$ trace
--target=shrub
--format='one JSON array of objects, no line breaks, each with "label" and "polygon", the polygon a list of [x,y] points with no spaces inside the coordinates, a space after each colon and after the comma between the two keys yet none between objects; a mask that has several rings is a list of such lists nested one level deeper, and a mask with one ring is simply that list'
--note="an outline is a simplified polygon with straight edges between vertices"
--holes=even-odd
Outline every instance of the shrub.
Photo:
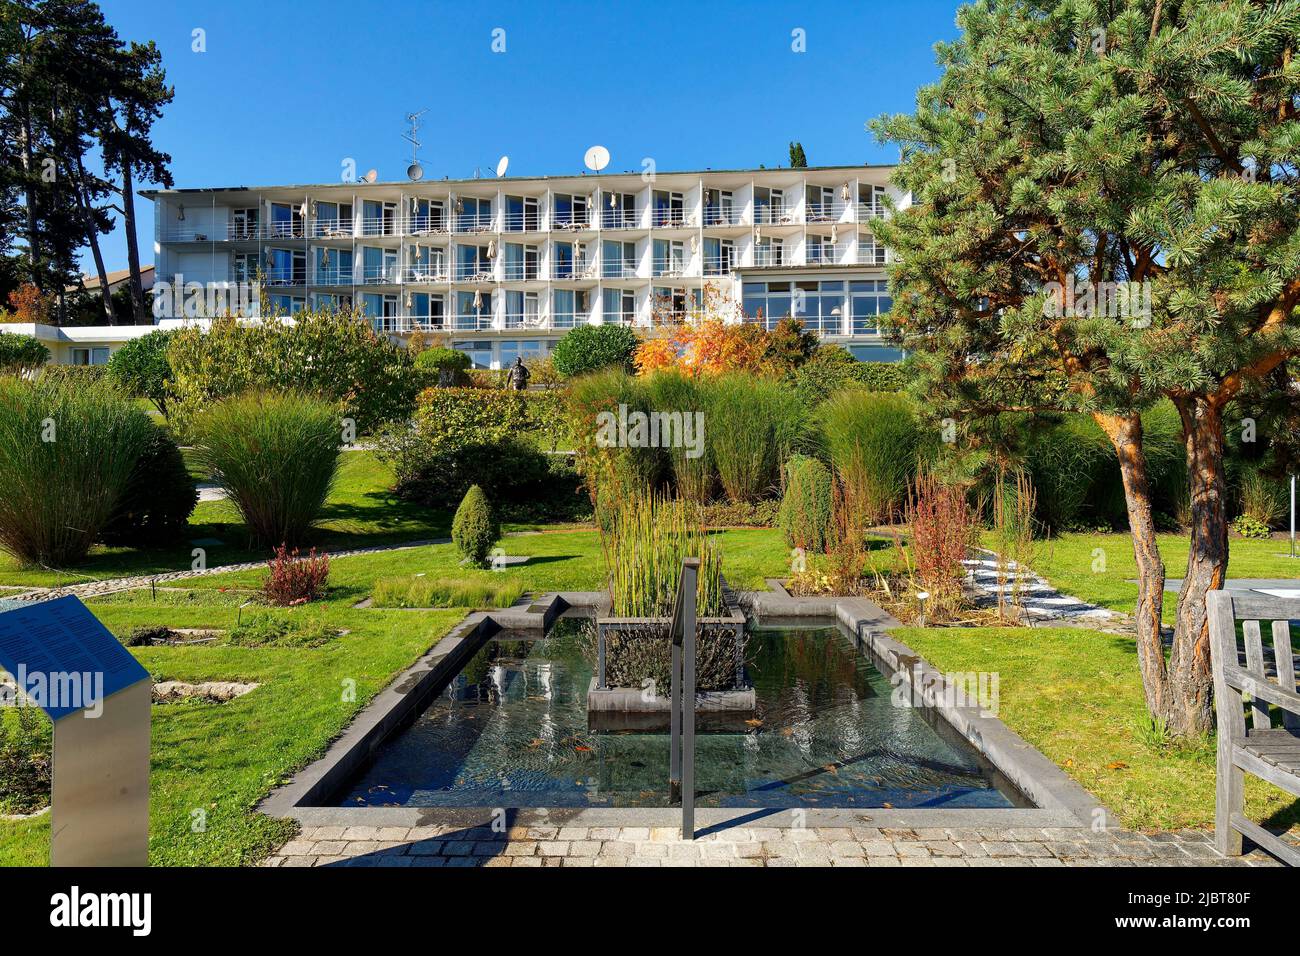
[{"label": "shrub", "polygon": [[566,379],[609,367],[621,368],[629,372],[632,367],[632,357],[638,343],[637,335],[630,328],[620,325],[579,325],[566,333],[555,346],[551,357],[556,373]]},{"label": "shrub", "polygon": [[149,399],[162,415],[167,414],[168,381],[172,374],[167,355],[171,340],[171,333],[158,330],[128,341],[112,354],[107,366],[107,376],[126,392],[136,397]]},{"label": "shrub", "polygon": [[745,375],[724,375],[710,381],[707,386],[706,443],[723,489],[730,501],[754,501],[766,496],[779,484],[779,465],[792,453],[802,448],[807,439],[808,423],[805,411],[793,394],[774,381],[757,380]]},{"label": "shrub", "polygon": [[784,480],[785,488],[778,514],[778,522],[785,536],[787,545],[819,553],[826,551],[829,542],[831,526],[832,476],[828,467],[818,459],[796,454],[786,462]]},{"label": "shrub", "polygon": [[[672,370],[651,376],[645,380],[645,391],[649,407],[655,410],[681,416],[682,430],[665,451],[677,496],[702,505],[711,499],[715,480],[715,471],[702,424],[706,419],[707,389],[696,381]],[[686,442],[687,437],[693,438],[692,442]]]},{"label": "shrub", "polygon": [[494,608],[507,607],[515,603],[524,593],[524,584],[518,577],[501,574],[495,574],[484,578],[440,579],[426,576],[386,578],[376,580],[372,595],[375,607],[417,608],[445,607]]},{"label": "shrub", "polygon": [[197,423],[199,438],[195,457],[233,501],[248,527],[251,539],[267,546],[292,545],[302,540],[327,499],[337,472],[341,432],[336,407],[324,401],[299,394],[251,393],[217,402],[206,410]]},{"label": "shrub", "polygon": [[60,567],[81,560],[109,521],[154,430],[146,415],[115,391],[99,383],[77,388],[58,381],[0,379],[0,546],[25,563]]},{"label": "shrub", "polygon": [[608,441],[602,421],[604,415],[653,411],[647,380],[632,377],[622,369],[611,368],[587,375],[573,382],[568,391],[569,432],[577,452],[578,469],[586,481],[588,492],[600,518],[603,507],[613,505],[630,495],[645,495],[657,490],[669,467],[663,449]]},{"label": "shrub", "polygon": [[777,524],[778,519],[779,501],[770,499],[753,502],[731,502],[723,500],[694,506],[692,513],[694,520],[708,528],[739,527],[771,527]]},{"label": "shrub", "polygon": [[408,418],[424,380],[415,370],[409,350],[391,344],[356,313],[327,311],[297,313],[292,323],[275,321],[241,325],[231,318],[215,320],[207,333],[191,326],[174,333],[167,357],[173,371],[169,423],[179,435],[189,436],[202,409],[212,402],[252,390],[291,391],[313,395],[341,405],[341,414],[354,420],[359,431],[368,432],[384,422]]},{"label": "shrub", "polygon": [[802,402],[809,408],[815,407],[837,392],[848,389],[888,392],[903,391],[908,381],[902,363],[860,362],[840,345],[822,345],[792,374],[794,387]]},{"label": "shrub", "polygon": [[1273,481],[1256,469],[1243,472],[1239,482],[1239,503],[1241,515],[1250,519],[1252,524],[1268,529],[1274,525],[1285,511],[1280,482]]},{"label": "shrub", "polygon": [[1268,525],[1261,522],[1251,515],[1243,513],[1233,520],[1232,527],[1241,537],[1249,539],[1266,539],[1270,537],[1271,533]]},{"label": "shrub", "polygon": [[52,779],[52,724],[37,709],[27,706],[0,709],[0,813],[17,814],[32,813],[49,805]]},{"label": "shrub", "polygon": [[501,536],[501,530],[486,496],[478,484],[470,487],[455,514],[452,526],[452,539],[461,555],[475,567],[486,567],[489,553]]},{"label": "shrub", "polygon": [[[542,449],[555,449],[567,433],[562,397],[553,393],[453,388],[429,389],[422,393],[412,423],[389,426],[378,435],[380,455],[394,467],[399,497],[432,505],[448,505],[458,502],[471,485],[479,484],[493,499],[502,503],[550,500],[557,492],[552,463]],[[566,496],[574,497],[572,483]]]},{"label": "shrub", "polygon": [[880,523],[888,520],[901,509],[908,481],[915,472],[920,439],[911,401],[901,395],[877,392],[847,391],[831,397],[819,408],[822,431],[832,465],[843,483],[848,506],[866,523]]},{"label": "shrub", "polygon": [[88,384],[100,382],[107,379],[106,365],[70,365],[48,364],[41,369],[40,378],[55,382],[61,382],[73,387],[81,387]]},{"label": "shrub", "polygon": [[945,483],[933,475],[921,474],[909,487],[906,509],[910,546],[909,555],[920,583],[930,595],[930,607],[942,611],[955,610],[961,598],[961,579],[964,573],[963,561],[977,535],[975,516],[967,501],[964,488]]},{"label": "shrub", "polygon": [[415,367],[431,375],[435,380],[429,384],[441,386],[455,385],[462,386],[468,384],[469,380],[467,373],[471,365],[471,360],[468,354],[459,350],[443,346],[428,349],[419,353],[415,359]]},{"label": "shrub", "polygon": [[44,366],[51,356],[47,347],[33,336],[7,332],[0,332],[0,373],[9,374],[27,374]]},{"label": "shrub", "polygon": [[323,554],[318,556],[314,548],[305,556],[301,556],[298,549],[288,550],[283,545],[275,549],[274,557],[268,563],[269,572],[263,582],[262,592],[269,604],[281,606],[293,606],[322,598],[326,591],[329,573],[329,557]]},{"label": "shrub", "polygon": [[151,435],[133,470],[126,488],[101,536],[104,543],[136,547],[158,545],[175,541],[187,530],[189,518],[198,502],[198,491],[178,446],[161,428],[153,427]]}]

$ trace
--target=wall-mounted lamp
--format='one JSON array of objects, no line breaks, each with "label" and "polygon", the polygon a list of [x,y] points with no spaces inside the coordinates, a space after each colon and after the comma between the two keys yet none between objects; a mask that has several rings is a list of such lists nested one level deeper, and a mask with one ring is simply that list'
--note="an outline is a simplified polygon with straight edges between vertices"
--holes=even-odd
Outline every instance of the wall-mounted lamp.
[{"label": "wall-mounted lamp", "polygon": [[183,203],[178,205],[177,217],[178,221],[185,221],[185,208]]}]

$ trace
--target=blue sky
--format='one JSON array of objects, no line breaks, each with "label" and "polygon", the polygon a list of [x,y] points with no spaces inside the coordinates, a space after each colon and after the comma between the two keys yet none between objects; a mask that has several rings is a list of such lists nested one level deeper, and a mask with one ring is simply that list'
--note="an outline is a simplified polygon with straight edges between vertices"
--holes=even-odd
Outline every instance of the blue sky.
[{"label": "blue sky", "polygon": [[[420,157],[428,178],[491,175],[499,156],[509,155],[511,176],[580,172],[584,151],[597,142],[610,149],[610,170],[638,169],[651,156],[660,170],[785,165],[789,140],[802,141],[811,165],[893,162],[896,152],[878,145],[862,124],[880,113],[910,110],[917,87],[937,77],[932,44],[955,36],[955,0],[910,0],[906,2],[635,2],[575,3],[247,0],[157,2],[100,0],[106,16],[124,39],[155,40],[177,96],[156,127],[156,144],[170,155],[177,187],[336,182],[348,157],[386,181],[404,178],[411,148],[402,138],[407,113],[424,109]],[[120,228],[103,243],[109,270],[126,267],[125,241]],[[152,208],[142,203],[141,258],[152,262]],[[505,53],[492,52],[493,30],[504,29]],[[205,32],[206,53],[192,50],[195,29]],[[806,52],[793,52],[794,30],[804,30]]]}]

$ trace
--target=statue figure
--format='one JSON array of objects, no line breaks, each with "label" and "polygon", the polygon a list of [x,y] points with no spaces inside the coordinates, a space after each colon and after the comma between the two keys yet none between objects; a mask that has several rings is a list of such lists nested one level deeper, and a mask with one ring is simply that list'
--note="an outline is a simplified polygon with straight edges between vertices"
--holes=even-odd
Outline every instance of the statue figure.
[{"label": "statue figure", "polygon": [[508,378],[508,384],[510,389],[518,391],[522,391],[526,389],[530,373],[524,364],[521,357],[516,357],[514,365],[509,369]]}]

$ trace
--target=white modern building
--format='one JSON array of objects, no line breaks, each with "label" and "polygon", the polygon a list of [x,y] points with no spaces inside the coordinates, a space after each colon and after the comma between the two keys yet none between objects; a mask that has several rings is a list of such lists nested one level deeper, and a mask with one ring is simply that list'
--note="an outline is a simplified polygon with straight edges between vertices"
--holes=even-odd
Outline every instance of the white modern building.
[{"label": "white modern building", "polygon": [[516,357],[545,355],[565,331],[581,323],[624,323],[636,327],[691,313],[705,302],[729,320],[774,323],[793,313],[827,341],[840,342],[864,360],[894,360],[899,354],[880,340],[876,318],[890,307],[884,269],[889,254],[874,238],[871,224],[885,213],[887,198],[900,208],[908,202],[888,183],[893,166],[853,166],[454,180],[143,191],[155,204],[155,274],[159,285],[260,282],[274,313],[333,306],[358,307],[380,331],[401,337],[417,331],[444,335],[480,367],[507,367]]}]

